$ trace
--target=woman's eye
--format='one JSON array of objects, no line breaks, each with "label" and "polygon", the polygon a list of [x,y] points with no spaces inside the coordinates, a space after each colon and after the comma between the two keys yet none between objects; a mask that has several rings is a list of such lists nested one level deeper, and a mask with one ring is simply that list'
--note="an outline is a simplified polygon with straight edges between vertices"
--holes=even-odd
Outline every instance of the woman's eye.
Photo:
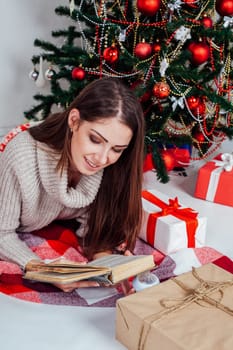
[{"label": "woman's eye", "polygon": [[123,149],[114,149],[112,150],[116,153],[121,153],[125,150]]},{"label": "woman's eye", "polygon": [[93,143],[98,144],[100,143],[100,140],[96,137],[91,135],[90,138],[90,139]]}]

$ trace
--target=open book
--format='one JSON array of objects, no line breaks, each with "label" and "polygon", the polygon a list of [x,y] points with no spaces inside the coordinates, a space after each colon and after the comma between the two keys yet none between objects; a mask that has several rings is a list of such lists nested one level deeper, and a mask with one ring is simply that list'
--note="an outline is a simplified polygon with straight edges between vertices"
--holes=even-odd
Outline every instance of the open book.
[{"label": "open book", "polygon": [[27,279],[43,282],[54,283],[70,283],[82,280],[94,280],[102,283],[115,284],[123,280],[136,275],[145,271],[151,270],[155,268],[154,260],[152,255],[137,255],[127,256],[114,254],[102,257],[85,264],[65,262],[51,262],[46,264],[40,263],[33,265],[33,268],[25,272],[24,278]]}]

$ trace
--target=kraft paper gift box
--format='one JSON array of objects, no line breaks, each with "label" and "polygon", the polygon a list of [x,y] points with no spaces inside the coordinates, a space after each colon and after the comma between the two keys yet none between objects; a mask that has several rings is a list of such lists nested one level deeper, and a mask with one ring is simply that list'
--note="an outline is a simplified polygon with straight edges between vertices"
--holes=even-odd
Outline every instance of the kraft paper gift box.
[{"label": "kraft paper gift box", "polygon": [[199,169],[198,174],[194,196],[209,201],[229,206],[233,206],[233,155],[228,153],[224,153],[219,155],[211,161],[208,162],[203,166]]},{"label": "kraft paper gift box", "polygon": [[142,192],[143,212],[143,218],[139,237],[166,255],[177,251],[184,248],[188,248],[201,247],[205,245],[207,218],[199,216],[197,212],[192,209],[180,205],[177,198],[172,199],[158,191],[153,189],[154,190],[147,190]]},{"label": "kraft paper gift box", "polygon": [[116,339],[122,343],[128,350],[223,350],[233,350],[233,275],[225,270],[213,264],[208,264],[172,279],[168,280],[157,285],[118,300],[116,312]]}]

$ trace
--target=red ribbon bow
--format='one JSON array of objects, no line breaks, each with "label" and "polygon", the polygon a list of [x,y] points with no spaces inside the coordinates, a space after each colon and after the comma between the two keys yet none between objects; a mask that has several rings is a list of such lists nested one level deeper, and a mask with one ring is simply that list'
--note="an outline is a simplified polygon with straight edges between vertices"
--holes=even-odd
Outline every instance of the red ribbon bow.
[{"label": "red ribbon bow", "polygon": [[147,242],[153,246],[154,244],[154,237],[156,230],[156,225],[158,217],[166,216],[168,215],[172,215],[180,219],[185,221],[186,225],[187,237],[188,243],[188,247],[191,248],[195,247],[195,235],[198,224],[197,217],[198,213],[193,211],[191,208],[181,208],[177,198],[173,199],[169,199],[169,203],[168,204],[164,202],[154,195],[147,191],[142,191],[142,197],[162,209],[160,212],[150,214],[148,219],[147,226]]}]

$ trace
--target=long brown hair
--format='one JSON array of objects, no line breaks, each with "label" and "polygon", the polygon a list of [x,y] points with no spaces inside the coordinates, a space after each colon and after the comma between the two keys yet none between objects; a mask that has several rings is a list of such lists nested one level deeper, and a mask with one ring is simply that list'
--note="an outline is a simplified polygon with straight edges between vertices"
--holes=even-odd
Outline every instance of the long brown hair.
[{"label": "long brown hair", "polygon": [[139,102],[132,91],[117,78],[102,78],[94,81],[87,85],[64,112],[50,115],[39,125],[29,129],[30,134],[37,140],[45,143],[61,154],[58,165],[58,169],[62,171],[67,163],[72,161],[70,149],[70,131],[68,125],[68,116],[70,111],[76,107],[79,111],[81,120],[92,121],[105,118],[117,117],[132,130],[133,135],[129,145],[123,152],[117,162],[105,168],[103,177],[99,191],[94,201],[89,208],[87,233],[85,237],[85,251],[88,257],[92,257],[94,253],[106,250],[113,249],[122,242],[127,242],[127,248],[133,250],[141,223],[142,207],[141,201],[142,171],[144,143],[144,118],[141,106]]}]

